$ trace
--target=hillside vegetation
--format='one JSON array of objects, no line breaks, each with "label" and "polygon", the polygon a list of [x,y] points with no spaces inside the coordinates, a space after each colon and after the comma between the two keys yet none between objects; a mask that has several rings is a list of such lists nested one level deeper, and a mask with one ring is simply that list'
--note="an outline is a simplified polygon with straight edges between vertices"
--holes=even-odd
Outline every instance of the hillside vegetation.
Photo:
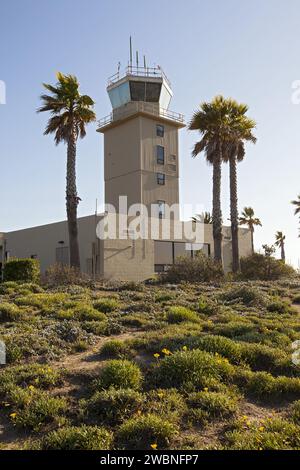
[{"label": "hillside vegetation", "polygon": [[8,365],[0,367],[0,440],[2,449],[282,449],[300,449],[300,367],[292,363],[292,343],[300,338],[300,280],[214,284],[143,285],[127,284],[99,284],[92,287],[72,286],[47,290],[35,284],[19,284],[12,282],[0,283],[0,339],[6,343]]}]

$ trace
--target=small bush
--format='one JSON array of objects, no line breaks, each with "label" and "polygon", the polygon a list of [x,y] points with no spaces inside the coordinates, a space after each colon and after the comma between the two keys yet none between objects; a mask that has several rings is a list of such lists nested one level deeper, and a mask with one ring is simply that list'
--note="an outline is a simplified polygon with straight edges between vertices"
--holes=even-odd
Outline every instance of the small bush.
[{"label": "small bush", "polygon": [[3,278],[5,282],[10,281],[17,281],[37,283],[40,281],[40,268],[39,261],[35,259],[11,259],[5,263],[3,271]]},{"label": "small bush", "polygon": [[151,445],[155,444],[159,450],[169,447],[171,439],[177,434],[177,426],[171,423],[154,414],[150,414],[130,419],[121,425],[116,434],[116,443],[119,449],[138,450],[144,450],[151,449]]},{"label": "small bush", "polygon": [[273,419],[268,419],[262,422],[252,424],[249,429],[244,429],[240,426],[236,429],[225,434],[226,449],[239,450],[287,450],[298,449],[300,445],[299,426],[286,420],[279,418],[275,418]]},{"label": "small bush", "polygon": [[300,425],[300,400],[298,400],[293,403],[291,410],[291,416],[293,420],[296,424]]},{"label": "small bush", "polygon": [[276,299],[276,298],[268,304],[267,309],[270,313],[271,312],[282,314],[286,314],[291,313],[291,307],[287,301],[284,301],[279,298],[280,299]]},{"label": "small bush", "polygon": [[0,391],[0,395],[5,396],[6,393],[18,386],[23,387],[21,388],[32,386],[45,389],[59,384],[62,380],[62,372],[54,369],[50,366],[33,363],[29,365],[14,366],[6,369],[1,373]]},{"label": "small bush", "polygon": [[210,353],[216,353],[230,360],[230,362],[237,364],[241,361],[242,355],[242,349],[240,344],[228,338],[222,336],[214,335],[206,335],[195,340],[195,347],[202,350],[206,351]]},{"label": "small bush", "polygon": [[111,340],[105,343],[102,347],[100,351],[101,355],[105,357],[114,358],[122,358],[130,356],[132,352],[130,348],[127,344],[120,340],[115,339],[117,340]]},{"label": "small bush", "polygon": [[166,314],[167,320],[170,323],[174,323],[189,322],[198,323],[200,319],[199,320],[199,316],[196,313],[189,309],[185,307],[179,306],[173,306],[171,307],[170,307]]},{"label": "small bush", "polygon": [[241,370],[236,372],[236,382],[241,389],[247,394],[264,400],[268,399],[272,399],[276,400],[284,398],[285,399],[292,399],[300,397],[300,378],[292,378],[283,376],[273,377],[269,372],[252,372],[248,370]]},{"label": "small bush", "polygon": [[234,367],[225,359],[218,356],[214,356],[206,352],[197,349],[190,351],[179,351],[170,356],[165,357],[155,366],[152,372],[153,376],[152,378],[157,385],[164,388],[168,388],[172,387],[181,388],[201,389],[210,385],[211,381],[218,381],[229,380],[234,374]]},{"label": "small bush", "polygon": [[203,282],[218,281],[222,280],[224,275],[222,267],[219,263],[217,263],[211,258],[199,252],[195,258],[186,257],[180,257],[175,260],[175,262],[166,273],[162,274],[161,280],[166,282],[177,283],[182,281],[193,282]]},{"label": "small bush", "polygon": [[94,308],[89,305],[83,303],[79,303],[75,308],[71,308],[66,310],[61,310],[54,316],[61,319],[72,319],[82,321],[103,321],[107,320],[105,314],[100,312]]},{"label": "small bush", "polygon": [[82,426],[76,427],[73,426],[69,427],[65,427],[52,432],[42,439],[39,446],[40,450],[108,450],[111,448],[112,438],[112,434],[103,428],[94,426]]},{"label": "small bush", "polygon": [[149,391],[146,396],[146,400],[144,401],[143,408],[146,413],[156,414],[171,422],[177,422],[182,416],[186,411],[187,407],[184,399],[180,393],[175,389],[166,389],[158,389]]},{"label": "small bush", "polygon": [[187,401],[188,406],[192,409],[201,409],[209,419],[223,417],[221,418],[225,418],[231,415],[236,412],[237,408],[237,399],[234,397],[224,393],[218,392],[202,391],[200,392],[193,393],[188,396]]},{"label": "small bush", "polygon": [[24,312],[21,310],[14,304],[6,302],[2,302],[4,303],[0,303],[0,322],[10,322],[19,321],[23,319],[24,317]]},{"label": "small bush", "polygon": [[295,296],[294,295],[293,302],[293,303],[298,304],[300,304],[300,295],[299,294]]},{"label": "small bush", "polygon": [[243,279],[248,280],[274,280],[286,277],[291,277],[295,276],[295,270],[290,266],[277,259],[257,253],[255,253],[245,258],[241,258],[241,275]]},{"label": "small bush", "polygon": [[259,290],[254,288],[250,286],[242,286],[240,287],[236,287],[222,294],[221,297],[223,300],[236,303],[241,302],[245,305],[249,306],[250,305],[264,305],[266,302],[266,298]]},{"label": "small bush", "polygon": [[102,421],[110,425],[114,425],[119,424],[130,417],[141,408],[143,401],[143,395],[137,391],[130,389],[120,389],[108,388],[110,389],[97,392],[87,401],[86,406],[87,413],[91,418],[96,417]]},{"label": "small bush", "polygon": [[64,265],[60,263],[54,265],[49,267],[42,278],[42,283],[49,287],[58,287],[63,286],[74,285],[83,283],[86,284],[89,280],[88,276],[79,271],[77,268],[68,265]]},{"label": "small bush", "polygon": [[108,389],[109,387],[122,388],[132,388],[133,390],[137,390],[141,387],[142,381],[142,373],[137,365],[127,360],[110,360],[104,367],[101,373],[100,379],[95,383],[100,387],[104,389]]},{"label": "small bush", "polygon": [[15,425],[31,429],[38,432],[43,426],[54,422],[58,424],[62,414],[68,410],[67,401],[63,398],[58,398],[50,396],[47,392],[40,391],[36,389],[23,389],[17,388],[10,392],[10,398],[18,407],[15,412],[10,414],[12,420]]},{"label": "small bush", "polygon": [[109,313],[115,310],[119,307],[119,302],[116,300],[118,299],[110,298],[101,298],[97,300],[96,300],[93,305],[96,310],[103,313]]}]

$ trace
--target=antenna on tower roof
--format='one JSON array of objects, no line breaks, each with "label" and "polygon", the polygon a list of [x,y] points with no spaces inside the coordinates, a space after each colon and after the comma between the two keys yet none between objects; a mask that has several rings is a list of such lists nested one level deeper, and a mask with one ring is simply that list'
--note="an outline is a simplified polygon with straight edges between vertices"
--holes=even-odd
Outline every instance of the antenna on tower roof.
[{"label": "antenna on tower roof", "polygon": [[132,38],[130,35],[130,67],[132,70]]},{"label": "antenna on tower roof", "polygon": [[136,51],[136,63],[137,69],[139,66],[139,58],[138,51]]},{"label": "antenna on tower roof", "polygon": [[146,57],[144,54],[143,58],[144,56],[144,67],[146,70]]}]

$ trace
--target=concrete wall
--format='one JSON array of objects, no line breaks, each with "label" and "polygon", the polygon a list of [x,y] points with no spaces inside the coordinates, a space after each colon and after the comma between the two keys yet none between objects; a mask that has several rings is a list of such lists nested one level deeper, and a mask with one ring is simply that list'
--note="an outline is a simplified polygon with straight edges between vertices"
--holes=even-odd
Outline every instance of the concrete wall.
[{"label": "concrete wall", "polygon": [[[50,266],[56,263],[56,250],[63,247],[69,247],[67,221],[55,223],[11,232],[5,234],[6,242],[6,251],[9,252],[10,257],[16,257],[25,258],[34,256],[40,260],[42,273]],[[83,272],[87,272],[93,256],[93,244],[96,240],[96,228],[94,215],[78,219],[79,238],[81,263]],[[62,240],[65,244],[59,244]]]}]

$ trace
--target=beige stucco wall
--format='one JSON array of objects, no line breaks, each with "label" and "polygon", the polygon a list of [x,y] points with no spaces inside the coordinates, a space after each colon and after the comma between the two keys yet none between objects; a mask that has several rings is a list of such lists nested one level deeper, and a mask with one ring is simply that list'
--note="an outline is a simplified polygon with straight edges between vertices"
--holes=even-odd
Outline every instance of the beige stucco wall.
[{"label": "beige stucco wall", "polygon": [[[23,258],[35,256],[40,260],[42,273],[50,266],[56,263],[56,248],[64,246],[69,247],[68,236],[68,229],[66,221],[56,223],[10,232],[5,235],[6,241],[6,249],[9,253],[10,257],[18,257]],[[93,245],[96,241],[96,233],[95,216],[89,216],[78,219],[79,240],[80,248],[80,255],[83,272],[87,272],[87,267],[93,255]],[[58,242],[64,241],[63,245]]]},{"label": "beige stucco wall", "polygon": [[[156,204],[158,200],[163,200],[169,205],[179,202],[179,188],[178,179],[179,175],[178,154],[178,125],[169,121],[162,121],[156,117],[147,116],[138,114],[129,119],[121,121],[118,125],[113,126],[104,131],[104,158],[105,188],[105,202],[114,206],[119,213],[118,195],[126,195],[128,199],[128,206],[135,204],[145,204],[150,212],[150,204]],[[165,165],[157,164],[156,145],[162,145],[165,150]],[[159,172],[166,174],[165,185],[158,185],[156,175]],[[157,137],[156,132],[156,124],[164,124],[164,137]],[[170,157],[175,155],[175,161]]]}]

